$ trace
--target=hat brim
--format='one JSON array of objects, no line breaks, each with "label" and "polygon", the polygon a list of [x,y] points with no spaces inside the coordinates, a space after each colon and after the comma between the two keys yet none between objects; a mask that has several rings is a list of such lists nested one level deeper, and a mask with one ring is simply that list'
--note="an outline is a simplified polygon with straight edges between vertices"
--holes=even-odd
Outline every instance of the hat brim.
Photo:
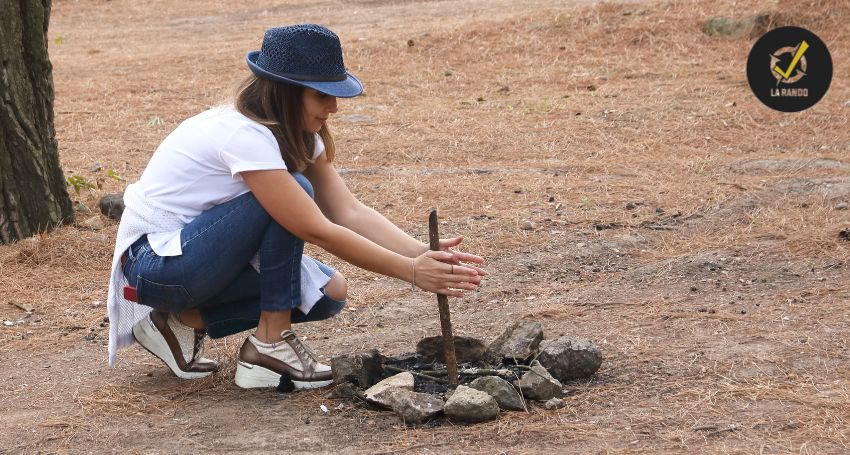
[{"label": "hat brim", "polygon": [[308,81],[289,78],[268,71],[258,66],[256,62],[261,51],[252,51],[247,54],[246,59],[247,64],[253,73],[259,77],[279,82],[292,84],[313,89],[325,94],[341,98],[350,98],[355,97],[361,94],[363,90],[362,83],[354,76],[346,71],[347,78],[341,81]]}]

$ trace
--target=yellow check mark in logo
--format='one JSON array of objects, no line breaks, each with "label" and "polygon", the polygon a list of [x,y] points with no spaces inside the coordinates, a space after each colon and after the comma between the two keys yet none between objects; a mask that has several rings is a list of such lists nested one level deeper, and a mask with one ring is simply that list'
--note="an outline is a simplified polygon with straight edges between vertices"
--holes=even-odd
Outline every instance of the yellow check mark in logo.
[{"label": "yellow check mark in logo", "polygon": [[778,65],[774,66],[773,70],[780,75],[785,79],[789,78],[796,67],[799,61],[803,55],[809,47],[808,43],[804,39],[798,47],[796,52],[788,68],[784,71],[780,69]]}]

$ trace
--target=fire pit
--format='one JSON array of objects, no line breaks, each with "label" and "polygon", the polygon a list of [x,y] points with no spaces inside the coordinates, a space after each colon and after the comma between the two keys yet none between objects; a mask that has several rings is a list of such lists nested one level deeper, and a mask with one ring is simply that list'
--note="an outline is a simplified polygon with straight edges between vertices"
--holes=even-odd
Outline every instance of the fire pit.
[{"label": "fire pit", "polygon": [[[547,409],[557,409],[565,405],[562,399],[565,393],[561,381],[589,376],[597,370],[602,362],[599,348],[592,342],[563,337],[548,343],[540,350],[544,330],[539,322],[516,322],[486,347],[479,339],[453,336],[447,296],[437,294],[442,336],[424,338],[417,345],[417,353],[385,358],[375,349],[367,353],[345,355],[334,357],[331,362],[336,387],[329,395],[334,398],[355,398],[396,412],[405,424],[424,423],[442,414],[454,421],[473,422],[497,419],[501,410],[528,410],[529,402],[544,402]],[[439,239],[437,213],[432,211],[429,217],[429,237],[432,250],[439,250]],[[282,379],[279,390],[288,391],[293,389],[292,381]]]},{"label": "fire pit", "polygon": [[544,342],[542,325],[538,322],[523,322],[510,325],[501,336],[485,347],[484,343],[473,338],[455,337],[458,385],[449,382],[450,373],[441,354],[442,337],[425,338],[418,343],[417,352],[395,356],[383,356],[375,349],[365,353],[341,355],[331,359],[335,388],[327,395],[332,398],[363,401],[396,412],[405,424],[421,424],[444,415],[455,422],[475,422],[497,419],[500,411],[524,411],[536,403],[548,409],[556,409],[565,406],[563,381],[587,377],[596,372],[601,364],[601,353],[597,345],[589,341],[566,337]]}]

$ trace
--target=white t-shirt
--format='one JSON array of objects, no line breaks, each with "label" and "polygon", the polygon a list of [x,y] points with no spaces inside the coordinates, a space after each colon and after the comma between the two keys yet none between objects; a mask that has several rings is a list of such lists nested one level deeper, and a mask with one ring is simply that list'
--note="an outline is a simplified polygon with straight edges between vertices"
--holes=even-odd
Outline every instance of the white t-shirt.
[{"label": "white t-shirt", "polygon": [[[242,115],[230,105],[206,111],[185,121],[166,138],[154,154],[140,180],[126,188],[124,196],[125,208],[118,231],[113,255],[107,307],[110,322],[109,363],[114,366],[118,350],[135,342],[131,328],[151,311],[150,307],[136,304],[123,298],[122,289],[127,283],[120,266],[120,257],[135,240],[146,234],[155,252],[161,256],[177,256],[182,254],[180,235],[183,226],[207,209],[250,191],[238,173],[250,170],[286,169],[276,140],[268,129]],[[303,255],[301,265],[301,302],[298,308],[306,315],[323,295],[321,289],[330,280],[309,257]],[[317,134],[313,160],[322,154],[325,147]],[[256,254],[250,264],[259,271],[259,262]]]},{"label": "white t-shirt", "polygon": [[[232,106],[222,106],[208,110],[186,120],[167,136],[155,152],[139,181],[127,187],[124,197],[125,204],[130,205],[142,201],[177,215],[187,223],[206,210],[231,200],[250,191],[238,173],[245,171],[279,169],[287,168],[281,155],[277,141],[269,129],[243,115]],[[174,256],[182,254],[180,243],[180,230],[147,234],[153,251],[162,256]],[[324,152],[324,143],[316,133],[312,161]]]}]

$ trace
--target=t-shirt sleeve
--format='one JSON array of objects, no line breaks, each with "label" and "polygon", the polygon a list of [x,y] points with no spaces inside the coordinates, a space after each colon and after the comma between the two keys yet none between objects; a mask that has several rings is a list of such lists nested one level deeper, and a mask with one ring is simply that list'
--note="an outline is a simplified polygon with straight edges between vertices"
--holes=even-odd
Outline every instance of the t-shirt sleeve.
[{"label": "t-shirt sleeve", "polygon": [[281,155],[278,144],[271,132],[262,125],[244,125],[236,130],[231,136],[221,147],[219,153],[222,161],[234,177],[240,172],[257,170],[288,169]]},{"label": "t-shirt sleeve", "polygon": [[325,150],[325,145],[320,135],[315,133],[315,144],[312,159],[311,161],[315,161]]}]

